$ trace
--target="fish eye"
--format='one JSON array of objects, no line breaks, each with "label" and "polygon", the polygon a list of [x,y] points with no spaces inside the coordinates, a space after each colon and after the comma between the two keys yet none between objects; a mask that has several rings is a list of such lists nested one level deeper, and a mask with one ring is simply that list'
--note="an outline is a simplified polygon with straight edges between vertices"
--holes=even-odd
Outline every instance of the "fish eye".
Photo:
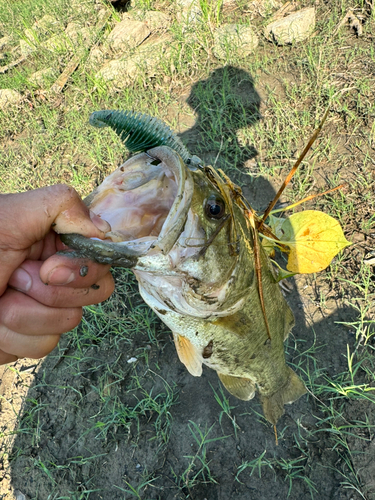
[{"label": "fish eye", "polygon": [[208,197],[205,202],[205,208],[204,206],[206,216],[212,219],[221,219],[225,214],[225,204],[222,198],[215,194],[213,194]]}]

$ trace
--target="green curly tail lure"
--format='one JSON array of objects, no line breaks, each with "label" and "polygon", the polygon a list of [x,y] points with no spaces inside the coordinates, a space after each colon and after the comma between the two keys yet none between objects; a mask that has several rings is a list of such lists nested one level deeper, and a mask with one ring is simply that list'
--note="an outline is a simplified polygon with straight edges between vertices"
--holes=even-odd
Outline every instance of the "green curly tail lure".
[{"label": "green curly tail lure", "polygon": [[179,154],[185,163],[190,163],[191,155],[187,149],[173,131],[163,122],[158,118],[137,112],[110,110],[100,110],[92,113],[89,119],[89,123],[95,127],[100,128],[107,126],[111,127],[119,136],[129,151],[134,152],[141,152],[159,146],[169,146]]}]

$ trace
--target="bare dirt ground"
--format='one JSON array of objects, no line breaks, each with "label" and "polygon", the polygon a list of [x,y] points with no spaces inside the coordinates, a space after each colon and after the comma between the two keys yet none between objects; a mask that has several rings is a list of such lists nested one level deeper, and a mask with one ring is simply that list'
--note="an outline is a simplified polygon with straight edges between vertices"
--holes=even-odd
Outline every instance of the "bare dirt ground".
[{"label": "bare dirt ground", "polygon": [[[13,368],[3,369],[2,395],[9,401],[11,394],[25,398],[21,414],[20,428],[26,430],[17,435],[12,448],[18,457],[13,457],[10,471],[12,486],[32,498],[49,498],[51,492],[58,492],[56,498],[71,498],[69,492],[82,483],[82,498],[133,498],[116,487],[127,489],[125,482],[139,488],[145,477],[154,479],[147,488],[142,489],[139,498],[156,499],[283,499],[310,498],[309,480],[316,490],[313,497],[323,499],[360,499],[361,495],[343,486],[343,478],[340,474],[340,449],[334,449],[330,433],[324,423],[326,416],[318,403],[320,396],[308,395],[288,407],[278,426],[279,442],[277,447],[272,427],[261,416],[261,406],[257,400],[247,403],[228,398],[232,408],[231,419],[221,411],[210,386],[219,393],[219,383],[215,373],[207,369],[199,380],[190,376],[178,360],[169,332],[155,320],[156,341],[149,348],[147,364],[141,359],[130,369],[126,358],[135,355],[148,342],[148,338],[138,338],[121,351],[105,342],[85,349],[85,358],[74,364],[75,352],[66,338],[60,346],[60,350],[39,363],[19,361]],[[313,370],[315,366],[321,367],[320,376],[333,376],[347,369],[346,348],[354,349],[354,337],[349,329],[341,327],[334,322],[355,320],[355,314],[349,309],[337,309],[331,314],[323,315],[315,305],[314,283],[304,279],[297,279],[288,298],[296,317],[296,325],[288,345],[288,361],[295,364],[302,357],[301,369]],[[160,408],[145,408],[135,424],[125,412],[121,419],[105,433],[105,439],[98,439],[103,432],[100,417],[103,399],[95,388],[102,386],[108,403],[118,398],[129,410],[144,398],[144,391],[153,395],[161,405],[174,394],[176,402],[170,408],[171,432],[166,444],[157,439],[155,425],[159,417],[161,428],[166,426],[167,415],[160,414]],[[362,439],[364,431],[351,432],[350,440],[361,455],[354,457],[357,463],[366,465],[360,476],[370,489],[374,463],[371,459],[371,442]],[[350,400],[340,404],[343,425],[356,419],[358,410]],[[373,402],[362,402],[361,409],[371,423]],[[302,351],[306,353],[314,346],[313,360],[294,351],[297,342],[303,343]],[[239,473],[237,468],[244,463],[258,461],[251,476],[249,470]],[[15,418],[11,408],[3,405],[2,418]],[[102,380],[102,365],[111,367],[112,376]],[[198,434],[191,421],[199,426],[206,439],[198,436],[199,446],[193,435]],[[31,420],[38,429],[31,434],[26,432]],[[263,453],[272,459],[269,464],[261,459]],[[134,375],[139,381],[139,388],[134,389]],[[54,470],[53,476],[47,473],[52,463]],[[148,377],[149,373],[157,373],[157,378]],[[134,291],[134,300],[142,301]],[[122,372],[120,380],[116,372]],[[34,373],[33,383],[28,387]]]}]

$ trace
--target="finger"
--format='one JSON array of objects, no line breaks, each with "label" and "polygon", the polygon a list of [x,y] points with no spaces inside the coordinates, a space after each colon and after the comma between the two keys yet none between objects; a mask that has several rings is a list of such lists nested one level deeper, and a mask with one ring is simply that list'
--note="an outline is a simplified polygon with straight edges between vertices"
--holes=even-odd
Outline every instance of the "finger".
[{"label": "finger", "polygon": [[43,282],[50,285],[69,285],[71,287],[77,287],[81,288],[91,286],[108,274],[110,266],[96,263],[88,259],[69,257],[69,254],[63,255],[55,254],[45,261],[41,267],[40,272],[40,276]]},{"label": "finger", "polygon": [[11,363],[17,361],[18,357],[14,355],[6,353],[0,349],[0,365]]},{"label": "finger", "polygon": [[39,260],[43,261],[53,255],[58,251],[62,249],[62,243],[59,236],[52,230],[50,230],[43,239],[33,244],[28,251],[28,259],[35,260]]},{"label": "finger", "polygon": [[[9,281],[9,286],[21,291],[30,297],[43,304],[50,307],[61,307],[65,308],[70,307],[79,307],[104,301],[114,292],[114,281],[112,276],[109,272],[103,277],[88,282],[94,286],[85,286],[88,277],[80,278],[74,282],[66,286],[46,286],[42,281],[39,274],[42,263],[38,261],[25,261],[13,274]],[[82,287],[77,289],[77,281],[82,281]]]},{"label": "finger", "polygon": [[52,308],[40,303],[21,292],[12,289],[8,289],[0,299],[0,325],[18,333],[28,335],[51,335],[61,334],[70,330],[79,324],[82,316],[82,307]]},{"label": "finger", "polygon": [[[79,233],[88,237],[104,238],[104,233],[109,230],[109,224],[92,213],[94,223],[90,218],[90,212],[77,193],[73,188],[60,184],[22,193],[1,195],[0,200],[1,209],[0,218],[0,225],[2,229],[2,236],[7,236],[9,241],[13,243],[13,248],[28,248],[34,243],[44,238],[52,226],[60,233]],[[9,223],[17,220],[17,225]]]},{"label": "finger", "polygon": [[[51,352],[56,346],[60,338],[60,335],[24,335],[10,330],[4,327],[0,327],[0,364],[2,360],[1,352],[5,353],[2,357],[6,360],[2,363],[14,361],[18,358],[25,357],[37,359],[45,356]],[[6,355],[9,356],[8,361]]]}]

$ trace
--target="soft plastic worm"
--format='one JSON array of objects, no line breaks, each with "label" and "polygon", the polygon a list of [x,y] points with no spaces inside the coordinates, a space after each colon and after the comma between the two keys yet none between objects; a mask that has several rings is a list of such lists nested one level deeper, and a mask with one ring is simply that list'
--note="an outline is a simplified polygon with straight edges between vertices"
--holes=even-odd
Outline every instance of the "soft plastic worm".
[{"label": "soft plastic worm", "polygon": [[138,152],[145,151],[154,147],[165,145],[170,147],[178,153],[185,163],[189,163],[190,154],[175,133],[163,122],[158,118],[136,112],[128,111],[106,110],[100,110],[92,113],[89,119],[90,124],[99,128],[107,126],[111,127],[119,136],[129,151],[134,152]]}]

